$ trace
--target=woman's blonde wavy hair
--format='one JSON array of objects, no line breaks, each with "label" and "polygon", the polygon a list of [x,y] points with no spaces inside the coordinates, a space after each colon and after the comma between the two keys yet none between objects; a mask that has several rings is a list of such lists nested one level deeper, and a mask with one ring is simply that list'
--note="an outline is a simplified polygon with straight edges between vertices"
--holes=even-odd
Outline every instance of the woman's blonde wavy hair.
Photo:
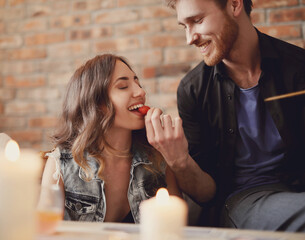
[{"label": "woman's blonde wavy hair", "polygon": [[[90,167],[84,156],[85,152],[96,159],[100,166],[98,172],[99,178],[103,179],[103,171],[104,167],[103,152],[105,150],[119,156],[126,156],[126,153],[121,153],[114,149],[107,143],[106,138],[107,133],[113,124],[115,116],[115,109],[109,97],[108,92],[115,66],[117,60],[122,61],[132,70],[129,64],[123,57],[109,54],[98,55],[88,61],[82,66],[75,71],[68,84],[63,104],[63,109],[60,117],[60,121],[56,132],[52,137],[56,147],[69,150],[77,164],[86,172],[88,181],[92,176]],[[160,165],[162,161],[162,155],[151,146],[150,146],[147,140],[145,130],[137,130],[132,132],[133,138],[133,142],[140,146],[142,150],[146,152],[149,159],[154,165],[148,168],[154,172],[154,169],[160,170]]]}]

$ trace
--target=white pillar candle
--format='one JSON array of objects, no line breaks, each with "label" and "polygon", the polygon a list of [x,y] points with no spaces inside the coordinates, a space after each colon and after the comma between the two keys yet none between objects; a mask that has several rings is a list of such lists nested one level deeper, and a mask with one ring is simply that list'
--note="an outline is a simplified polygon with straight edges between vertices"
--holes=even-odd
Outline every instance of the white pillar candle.
[{"label": "white pillar candle", "polygon": [[162,188],[157,191],[156,197],[151,198],[142,202],[140,205],[140,240],[176,240],[183,239],[183,228],[187,223],[187,213],[188,211],[186,202],[182,199],[178,197],[174,196],[169,196],[167,190]]},{"label": "white pillar candle", "polygon": [[32,150],[19,150],[18,144],[15,141],[11,140],[7,143],[5,150],[0,152],[0,239],[15,240],[31,240],[35,239],[36,223],[35,206],[37,202],[38,189],[39,183],[39,173],[41,169],[41,162],[37,153]]}]

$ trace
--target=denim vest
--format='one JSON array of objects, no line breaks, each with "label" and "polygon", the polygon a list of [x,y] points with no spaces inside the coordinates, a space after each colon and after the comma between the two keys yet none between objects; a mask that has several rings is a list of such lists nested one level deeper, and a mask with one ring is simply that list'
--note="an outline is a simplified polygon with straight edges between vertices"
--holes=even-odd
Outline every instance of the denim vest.
[{"label": "denim vest", "polygon": [[[104,181],[98,178],[97,174],[99,165],[95,158],[85,155],[93,174],[92,180],[86,181],[85,172],[74,160],[72,155],[69,151],[56,149],[52,153],[46,154],[50,157],[53,156],[56,160],[57,171],[54,174],[54,178],[58,180],[60,176],[63,180],[65,191],[65,205],[64,220],[81,221],[99,221],[103,222],[106,214],[106,201],[104,187]],[[149,165],[153,164],[148,159],[146,153],[133,149],[133,157],[131,165],[129,185],[127,194],[130,208],[135,223],[139,223],[139,206],[141,202],[154,196],[160,187],[166,187],[165,176],[165,166],[162,167],[162,172],[156,174],[144,168],[145,165]]]}]

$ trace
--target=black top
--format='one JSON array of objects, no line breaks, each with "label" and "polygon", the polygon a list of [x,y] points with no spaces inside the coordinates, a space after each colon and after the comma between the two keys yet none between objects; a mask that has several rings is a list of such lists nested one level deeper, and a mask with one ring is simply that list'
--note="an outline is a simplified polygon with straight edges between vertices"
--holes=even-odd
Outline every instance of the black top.
[{"label": "black top", "polygon": [[122,221],[122,223],[134,223],[134,221],[131,211],[129,211],[129,212]]},{"label": "black top", "polygon": [[[214,202],[218,205],[217,209],[220,209],[225,199],[231,192],[233,188],[234,164],[234,158],[237,135],[237,124],[235,111],[236,85],[227,75],[222,62],[213,67],[208,66],[201,62],[181,80],[177,93],[179,114],[183,121],[184,130],[189,143],[189,150],[191,155],[203,170],[210,174],[217,183],[217,192]],[[305,50],[280,40],[258,32],[261,57],[262,76],[259,81],[260,100],[271,116],[284,142],[285,148],[285,156],[281,167],[278,171],[281,181],[291,182],[302,177],[304,182],[299,185],[305,188],[305,119],[305,95],[268,102],[264,103],[263,99],[273,96],[305,89]]]}]

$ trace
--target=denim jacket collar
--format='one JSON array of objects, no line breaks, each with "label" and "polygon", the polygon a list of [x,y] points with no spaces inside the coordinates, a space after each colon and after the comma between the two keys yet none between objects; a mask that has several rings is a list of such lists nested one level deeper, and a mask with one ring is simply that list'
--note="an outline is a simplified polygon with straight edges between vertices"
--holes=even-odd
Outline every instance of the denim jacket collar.
[{"label": "denim jacket collar", "polygon": [[[148,157],[146,153],[138,147],[134,146],[132,146],[132,152],[133,156],[131,164],[131,174],[133,173],[133,169],[137,166],[141,164],[149,165],[153,163],[148,160]],[[87,159],[88,164],[90,167],[91,172],[92,176],[92,180],[96,180],[98,181],[102,180],[98,177],[98,175],[99,164],[95,157],[89,156],[88,152],[85,152],[85,159]],[[79,170],[79,176],[82,180],[86,181],[86,173],[84,169],[80,167]]]}]

